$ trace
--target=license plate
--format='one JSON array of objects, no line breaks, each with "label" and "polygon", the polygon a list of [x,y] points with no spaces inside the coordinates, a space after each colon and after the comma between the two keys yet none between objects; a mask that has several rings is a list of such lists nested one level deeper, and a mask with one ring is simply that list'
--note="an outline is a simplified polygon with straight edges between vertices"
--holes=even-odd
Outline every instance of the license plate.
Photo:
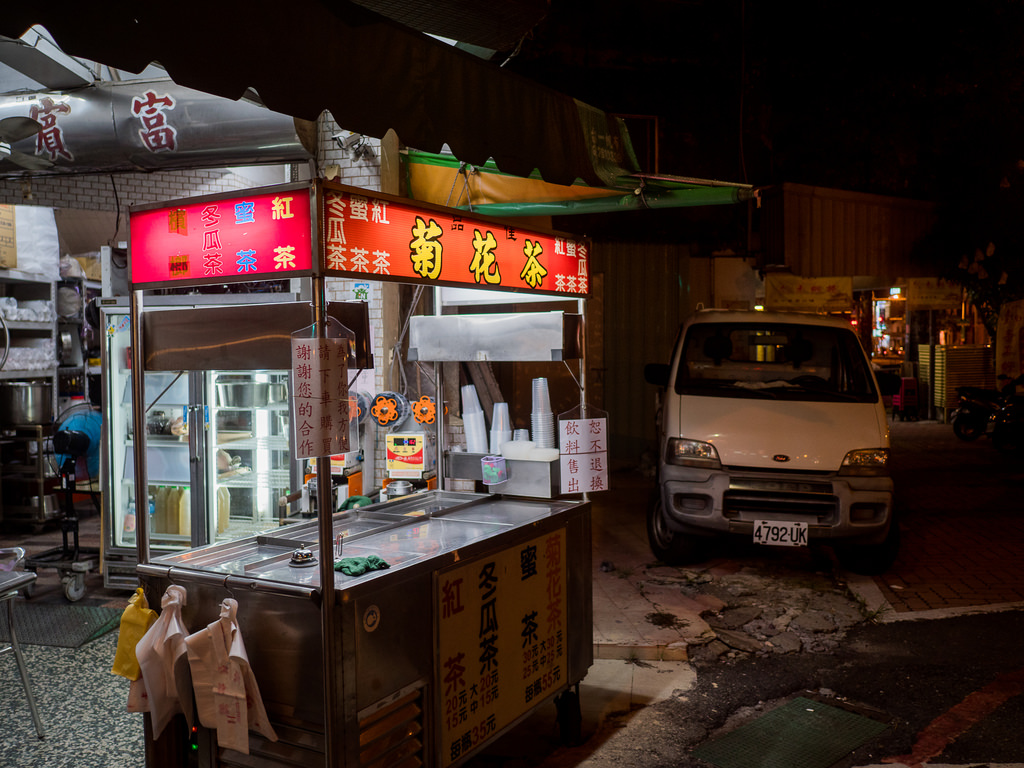
[{"label": "license plate", "polygon": [[756,521],[754,525],[753,536],[754,543],[777,546],[808,546],[808,527],[806,522],[780,522]]}]

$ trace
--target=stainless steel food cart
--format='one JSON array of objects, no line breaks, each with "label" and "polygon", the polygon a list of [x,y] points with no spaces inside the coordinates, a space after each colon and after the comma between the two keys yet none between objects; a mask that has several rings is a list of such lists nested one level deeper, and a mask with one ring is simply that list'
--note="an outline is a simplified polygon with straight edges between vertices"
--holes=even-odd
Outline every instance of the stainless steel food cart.
[{"label": "stainless steel food cart", "polygon": [[[451,766],[464,762],[543,703],[554,699],[569,726],[580,715],[575,688],[593,662],[589,504],[586,500],[538,498],[434,490],[267,530],[241,538],[152,556],[146,515],[137,528],[138,573],[151,607],[160,605],[162,593],[173,583],[187,590],[181,619],[192,633],[216,620],[225,597],[237,602],[237,622],[276,740],[249,731],[248,753],[218,745],[216,729],[200,726],[190,732],[180,716],[155,740],[147,717],[147,765],[161,768],[195,762],[201,766]],[[315,181],[308,194],[313,264],[293,276],[310,278],[311,302],[306,323],[277,311],[257,324],[228,310],[192,309],[186,318],[144,307],[143,289],[159,285],[153,278],[134,279],[131,301],[132,365],[135,371],[280,369],[289,333],[308,323],[321,333],[331,310],[324,298],[324,275],[330,275],[332,214],[365,201],[363,192]],[[164,204],[157,227],[183,228],[187,217],[218,201],[215,197]],[[143,412],[134,412],[136,496],[146,493],[146,435]],[[355,358],[369,356],[364,314],[351,313],[345,324],[355,333]],[[193,255],[172,253],[167,259],[175,281]],[[319,510],[333,509],[329,482],[317,486]],[[146,403],[144,376],[133,377],[133,401]],[[398,207],[409,202],[377,195],[372,204]],[[335,569],[347,563],[376,566],[362,573]],[[318,476],[330,476],[329,457],[316,459]],[[540,239],[527,242],[531,261],[540,253]],[[440,218],[446,210],[426,208],[425,215]],[[276,191],[263,188],[258,195],[277,200]],[[194,509],[195,520],[209,520],[212,515]],[[182,319],[194,333],[182,335]],[[255,333],[234,333],[249,324]],[[460,223],[474,223],[456,211]]]},{"label": "stainless steel food cart", "polygon": [[[333,531],[344,536],[343,555],[354,558],[376,554],[391,566],[354,577],[336,573],[333,606],[322,606],[318,568],[292,563],[293,552],[303,548],[322,558],[315,521],[257,536],[156,558],[138,569],[153,603],[171,583],[185,586],[189,597],[182,618],[189,628],[201,628],[216,619],[219,604],[226,596],[238,600],[238,622],[266,709],[280,740],[273,743],[251,732],[249,756],[218,748],[212,731],[200,729],[197,742],[199,765],[323,765],[324,686],[330,687],[339,705],[329,723],[347,766],[452,765],[462,761],[551,697],[563,694],[584,677],[592,661],[589,509],[586,502],[541,500],[431,491],[334,515]],[[329,678],[322,675],[321,610],[336,610],[336,669]],[[149,765],[177,765],[173,749],[160,748]],[[489,607],[480,586],[484,583],[495,590]]]}]

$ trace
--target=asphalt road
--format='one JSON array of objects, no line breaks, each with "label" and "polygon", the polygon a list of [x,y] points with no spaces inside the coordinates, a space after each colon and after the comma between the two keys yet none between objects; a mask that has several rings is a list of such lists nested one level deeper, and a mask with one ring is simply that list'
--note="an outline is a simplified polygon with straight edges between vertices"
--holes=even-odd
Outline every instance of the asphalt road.
[{"label": "asphalt road", "polygon": [[[970,596],[971,606],[916,612],[904,607],[898,621],[866,621],[854,627],[839,646],[823,652],[806,651],[787,655],[752,655],[706,662],[694,661],[696,682],[643,709],[613,715],[579,748],[554,748],[543,754],[525,747],[521,759],[506,748],[503,759],[479,765],[610,768],[707,768],[712,764],[692,755],[693,750],[801,696],[850,710],[886,725],[884,731],[838,761],[819,768],[861,768],[867,766],[1024,766],[1024,624],[1024,611],[1009,608],[997,589],[988,597]],[[949,425],[920,422],[893,424],[893,469],[905,549],[895,570],[908,580],[927,579],[932,592],[940,581],[984,576],[991,584],[1016,580],[1023,559],[1014,533],[1024,512],[1024,454],[1000,454],[985,440],[970,444],[956,440]],[[736,547],[731,554],[750,570],[821,568],[820,558],[774,556],[761,560],[747,547]],[[778,768],[764,746],[754,749],[739,768]],[[879,583],[898,580],[890,574]],[[955,564],[947,573],[941,566]]]}]

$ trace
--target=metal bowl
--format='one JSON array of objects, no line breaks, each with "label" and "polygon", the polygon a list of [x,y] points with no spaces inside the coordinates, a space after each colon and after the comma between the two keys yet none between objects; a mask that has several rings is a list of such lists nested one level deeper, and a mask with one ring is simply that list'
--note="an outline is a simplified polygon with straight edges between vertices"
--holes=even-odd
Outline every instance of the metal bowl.
[{"label": "metal bowl", "polygon": [[267,406],[270,401],[270,384],[265,382],[235,382],[223,383],[219,382],[216,384],[217,400],[219,407],[246,409],[244,408],[261,408]]}]

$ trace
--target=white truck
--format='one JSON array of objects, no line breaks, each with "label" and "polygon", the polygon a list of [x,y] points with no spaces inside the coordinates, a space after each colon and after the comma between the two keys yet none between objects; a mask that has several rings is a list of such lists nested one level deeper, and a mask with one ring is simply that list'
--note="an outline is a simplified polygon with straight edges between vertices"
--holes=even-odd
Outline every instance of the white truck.
[{"label": "white truck", "polygon": [[899,528],[893,517],[893,486],[889,471],[889,428],[881,392],[861,343],[847,321],[814,314],[727,310],[699,310],[681,326],[670,364],[651,364],[644,369],[647,381],[660,386],[658,488],[646,515],[651,551],[664,563],[679,564],[698,561],[707,556],[709,537],[740,535],[767,546],[833,545],[843,567],[864,574],[884,573],[893,564],[899,545]]}]

